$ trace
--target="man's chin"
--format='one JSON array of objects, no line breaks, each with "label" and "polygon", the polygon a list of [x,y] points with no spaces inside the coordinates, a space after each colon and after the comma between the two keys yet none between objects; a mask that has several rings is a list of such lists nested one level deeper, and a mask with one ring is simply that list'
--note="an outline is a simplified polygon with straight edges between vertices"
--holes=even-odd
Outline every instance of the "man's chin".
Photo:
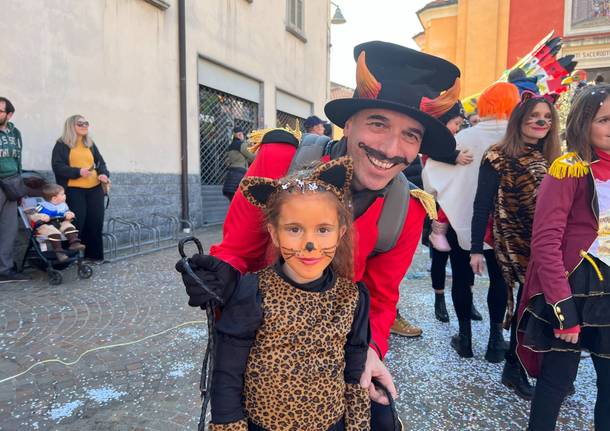
[{"label": "man's chin", "polygon": [[358,189],[365,189],[373,191],[383,190],[398,173],[392,175],[386,176],[368,175],[361,177],[356,176],[354,182]]}]

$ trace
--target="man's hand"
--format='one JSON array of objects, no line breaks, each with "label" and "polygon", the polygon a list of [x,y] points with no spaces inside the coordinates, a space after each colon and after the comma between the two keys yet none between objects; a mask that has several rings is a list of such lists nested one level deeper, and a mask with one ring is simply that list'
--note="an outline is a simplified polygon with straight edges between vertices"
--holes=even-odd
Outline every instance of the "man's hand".
[{"label": "man's hand", "polygon": [[85,168],[81,168],[80,171],[80,176],[85,178],[89,176],[91,173],[89,169]]},{"label": "man's hand", "polygon": [[40,214],[40,220],[44,222],[45,222],[45,223],[50,221],[50,217],[47,215],[46,214],[42,214],[41,216]]},{"label": "man's hand", "polygon": [[98,179],[103,183],[107,183],[109,182],[109,178],[105,175],[104,174],[100,174],[99,176],[98,174]]},{"label": "man's hand", "polygon": [[[230,265],[219,259],[213,256],[202,254],[195,254],[189,259],[191,268],[195,274],[207,288],[223,299],[225,303],[231,296],[235,288],[240,273]],[[213,300],[213,296],[192,277],[187,273],[182,260],[179,260],[175,266],[176,270],[181,273],[183,282],[186,288],[186,291],[189,296],[188,304],[194,307],[199,306],[203,308],[211,301]]]},{"label": "man's hand", "polygon": [[381,404],[388,405],[389,401],[383,391],[377,389],[371,381],[373,377],[377,379],[387,388],[394,399],[397,399],[397,392],[392,380],[392,378],[388,370],[379,357],[376,351],[369,347],[367,354],[367,359],[365,364],[365,368],[361,377],[360,382],[361,387],[368,388],[370,398],[374,401]]},{"label": "man's hand", "polygon": [[71,220],[75,218],[75,214],[71,211],[67,211],[64,215],[64,219],[67,220]]},{"label": "man's hand", "polygon": [[459,165],[467,165],[471,163],[474,159],[472,154],[470,150],[465,149],[467,150],[461,150],[456,159],[456,163]]},{"label": "man's hand", "polygon": [[472,253],[470,256],[470,265],[472,269],[473,272],[478,275],[482,275],[484,268],[484,255],[480,253]]}]

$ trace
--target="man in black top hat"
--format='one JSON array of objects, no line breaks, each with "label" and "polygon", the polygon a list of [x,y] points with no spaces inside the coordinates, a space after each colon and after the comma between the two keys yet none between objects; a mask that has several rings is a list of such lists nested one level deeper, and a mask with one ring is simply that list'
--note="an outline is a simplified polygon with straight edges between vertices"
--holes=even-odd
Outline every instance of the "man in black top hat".
[{"label": "man in black top hat", "polygon": [[[447,112],[456,102],[459,94],[459,70],[452,64],[439,58],[390,43],[376,41],[358,45],[353,52],[357,61],[357,87],[353,98],[333,100],[326,105],[325,113],[331,121],[344,129],[344,138],[328,146],[321,160],[333,159],[347,154],[352,157],[354,166],[352,189],[355,231],[357,237],[355,255],[355,281],[363,281],[370,291],[371,305],[370,313],[371,341],[361,381],[362,386],[367,387],[373,401],[384,404],[388,401],[384,393],[371,384],[371,377],[375,377],[388,388],[395,398],[396,392],[390,374],[382,361],[387,351],[390,329],[395,318],[400,284],[409,266],[419,241],[425,215],[424,206],[416,199],[411,199],[395,242],[387,251],[376,253],[375,246],[383,227],[378,226],[388,197],[395,184],[402,184],[398,177],[420,152],[436,159],[448,158],[455,152],[455,141],[450,131],[435,118]],[[266,266],[265,251],[270,238],[259,227],[260,213],[238,192],[233,199],[225,221],[223,243],[212,246],[209,255],[196,255],[191,259],[193,268],[209,289],[228,299],[239,273],[251,272]],[[256,159],[246,175],[279,178],[286,174],[299,144],[291,133],[274,130],[264,136]],[[182,274],[192,306],[205,305],[211,296],[194,281],[179,263],[176,267]],[[379,404],[373,404],[373,424]],[[373,429],[383,429],[374,424]]]}]

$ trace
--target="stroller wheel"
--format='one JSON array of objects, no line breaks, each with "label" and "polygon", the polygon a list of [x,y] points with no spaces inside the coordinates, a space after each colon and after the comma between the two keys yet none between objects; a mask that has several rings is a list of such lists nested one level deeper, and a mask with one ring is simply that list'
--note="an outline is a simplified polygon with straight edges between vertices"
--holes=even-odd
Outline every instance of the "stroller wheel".
[{"label": "stroller wheel", "polygon": [[50,285],[58,285],[62,283],[62,275],[59,271],[52,269],[47,270],[48,276],[48,280]]},{"label": "stroller wheel", "polygon": [[86,264],[80,264],[78,268],[77,275],[78,273],[79,278],[83,279],[87,279],[91,277],[93,273],[92,267]]}]

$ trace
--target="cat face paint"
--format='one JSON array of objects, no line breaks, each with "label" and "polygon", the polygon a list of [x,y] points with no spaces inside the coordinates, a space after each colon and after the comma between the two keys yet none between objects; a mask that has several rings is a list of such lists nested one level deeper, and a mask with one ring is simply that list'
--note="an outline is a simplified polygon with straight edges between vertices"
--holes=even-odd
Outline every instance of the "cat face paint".
[{"label": "cat face paint", "polygon": [[307,192],[302,194],[296,194],[287,199],[281,207],[277,226],[267,225],[274,244],[280,249],[281,254],[285,261],[283,268],[287,276],[297,283],[305,283],[319,279],[334,257],[339,240],[345,232],[345,227],[340,227],[335,199],[328,193],[317,193]]},{"label": "cat face paint", "polygon": [[550,108],[545,102],[541,101],[534,107],[529,116],[529,118],[526,118],[521,128],[522,137],[529,141],[536,142],[537,140],[545,138],[551,128],[552,122],[552,113]]}]

